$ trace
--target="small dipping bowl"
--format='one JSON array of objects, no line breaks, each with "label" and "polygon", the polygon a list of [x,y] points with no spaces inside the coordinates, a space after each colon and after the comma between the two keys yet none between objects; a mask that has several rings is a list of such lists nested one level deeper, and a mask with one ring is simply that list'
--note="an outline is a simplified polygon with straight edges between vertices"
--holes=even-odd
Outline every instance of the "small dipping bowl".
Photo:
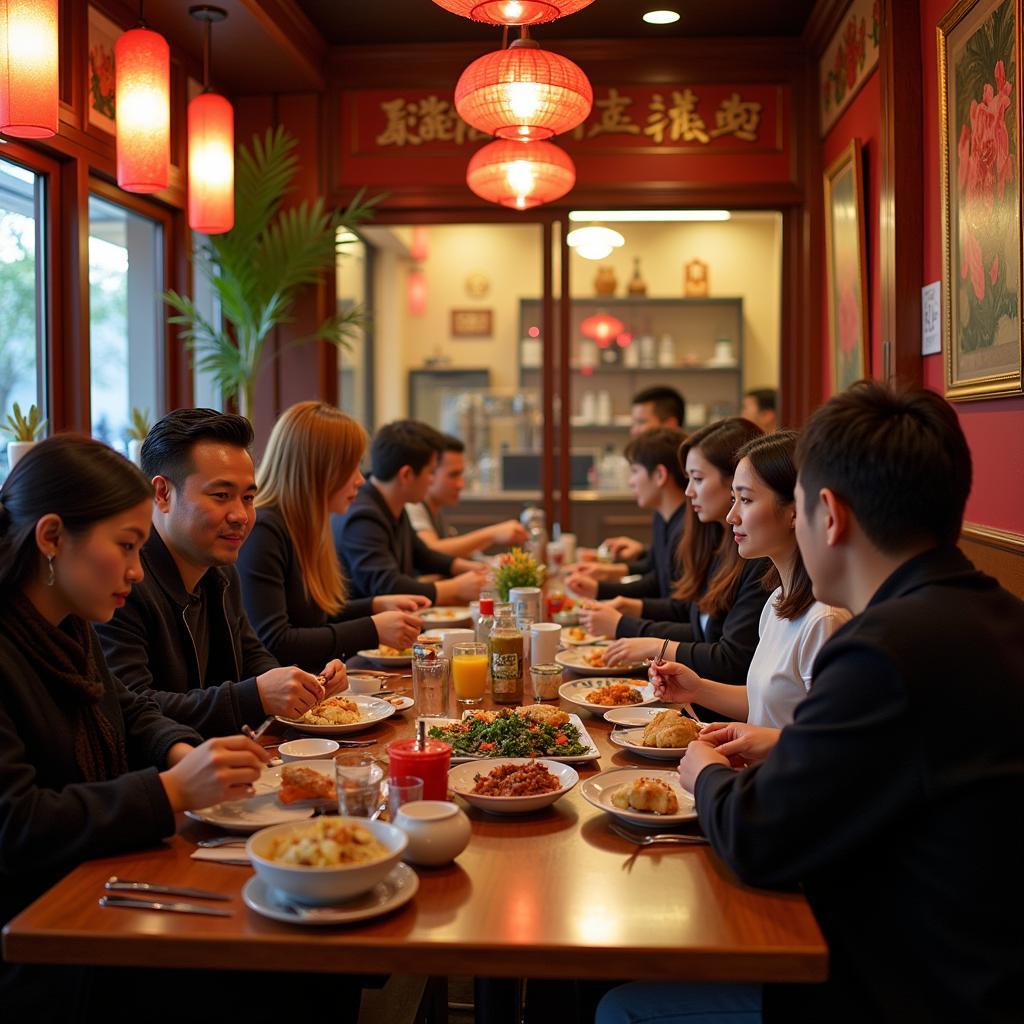
[{"label": "small dipping bowl", "polygon": [[372,695],[377,693],[384,688],[383,681],[380,676],[368,675],[350,674],[348,677],[348,690],[352,693],[364,695]]},{"label": "small dipping bowl", "polygon": [[278,752],[284,763],[331,758],[339,751],[340,745],[334,740],[323,738],[303,738],[281,744],[278,748]]}]

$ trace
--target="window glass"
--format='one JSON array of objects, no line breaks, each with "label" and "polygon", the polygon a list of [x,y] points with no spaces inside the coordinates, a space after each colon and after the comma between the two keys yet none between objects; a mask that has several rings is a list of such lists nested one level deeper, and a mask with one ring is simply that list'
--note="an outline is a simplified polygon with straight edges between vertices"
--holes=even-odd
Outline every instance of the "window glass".
[{"label": "window glass", "polygon": [[131,410],[137,407],[151,422],[162,416],[163,374],[163,354],[160,295],[163,285],[161,224],[93,195],[89,201],[90,379],[92,435],[127,455]]},{"label": "window glass", "polygon": [[[24,415],[32,404],[37,405],[45,417],[44,354],[45,322],[40,298],[44,293],[42,276],[45,265],[43,243],[44,178],[15,163],[0,157],[0,324],[0,417],[6,417],[16,401]],[[0,481],[7,475],[6,437],[0,445]]]},{"label": "window glass", "polygon": [[[199,268],[198,261],[194,259],[192,273],[193,284],[192,298],[198,310],[209,323],[218,327],[221,323],[221,310],[217,292]],[[212,374],[203,371],[196,367],[194,354],[187,350],[193,375],[194,405],[199,408],[211,408],[220,411],[224,410],[223,395]],[[193,233],[193,253],[198,253],[207,242],[209,236]],[[185,341],[179,341],[183,346]]]},{"label": "window glass", "polygon": [[[370,352],[371,340],[365,323],[361,326],[353,325],[348,335],[346,346],[338,351],[339,374],[338,403],[342,410],[371,429],[373,409]],[[368,250],[366,244],[354,234],[346,231],[338,231],[339,250],[336,265],[336,291],[339,315],[358,307],[367,310],[367,268]]]}]

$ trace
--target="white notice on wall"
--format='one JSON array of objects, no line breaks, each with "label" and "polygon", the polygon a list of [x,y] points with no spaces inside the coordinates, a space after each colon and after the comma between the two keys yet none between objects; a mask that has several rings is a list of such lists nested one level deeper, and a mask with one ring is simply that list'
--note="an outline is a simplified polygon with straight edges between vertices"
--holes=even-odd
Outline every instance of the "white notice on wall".
[{"label": "white notice on wall", "polygon": [[941,281],[936,281],[922,287],[922,355],[936,354],[941,352],[942,328],[941,293]]}]

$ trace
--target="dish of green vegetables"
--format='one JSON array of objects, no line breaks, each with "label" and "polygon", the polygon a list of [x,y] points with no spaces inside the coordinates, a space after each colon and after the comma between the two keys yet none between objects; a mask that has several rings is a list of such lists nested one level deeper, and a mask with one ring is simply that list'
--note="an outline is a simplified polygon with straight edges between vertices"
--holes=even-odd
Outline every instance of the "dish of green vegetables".
[{"label": "dish of green vegetables", "polygon": [[472,716],[472,711],[463,720],[447,720],[428,729],[428,737],[452,744],[452,764],[482,758],[543,757],[565,763],[575,763],[598,759],[599,752],[577,715],[570,715],[567,723],[557,726],[541,723],[508,711],[502,711],[491,721]]}]

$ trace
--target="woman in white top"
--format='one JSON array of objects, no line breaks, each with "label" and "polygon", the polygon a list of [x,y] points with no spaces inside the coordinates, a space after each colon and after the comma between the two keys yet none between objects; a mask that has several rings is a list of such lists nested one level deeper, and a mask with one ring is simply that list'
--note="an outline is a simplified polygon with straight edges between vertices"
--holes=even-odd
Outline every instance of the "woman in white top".
[{"label": "woman in white top", "polygon": [[762,581],[771,594],[761,614],[758,643],[743,687],[703,679],[687,666],[672,662],[652,666],[650,676],[660,699],[681,702],[693,702],[755,728],[738,728],[727,723],[710,726],[700,734],[702,739],[722,743],[722,752],[748,760],[759,760],[773,744],[778,731],[792,721],[795,709],[810,689],[813,664],[819,650],[837,628],[849,619],[849,613],[814,600],[812,588],[795,539],[795,432],[786,431],[755,438],[741,448],[732,484],[733,504],[725,520],[732,528],[739,554],[746,559],[768,557],[773,565]]}]

